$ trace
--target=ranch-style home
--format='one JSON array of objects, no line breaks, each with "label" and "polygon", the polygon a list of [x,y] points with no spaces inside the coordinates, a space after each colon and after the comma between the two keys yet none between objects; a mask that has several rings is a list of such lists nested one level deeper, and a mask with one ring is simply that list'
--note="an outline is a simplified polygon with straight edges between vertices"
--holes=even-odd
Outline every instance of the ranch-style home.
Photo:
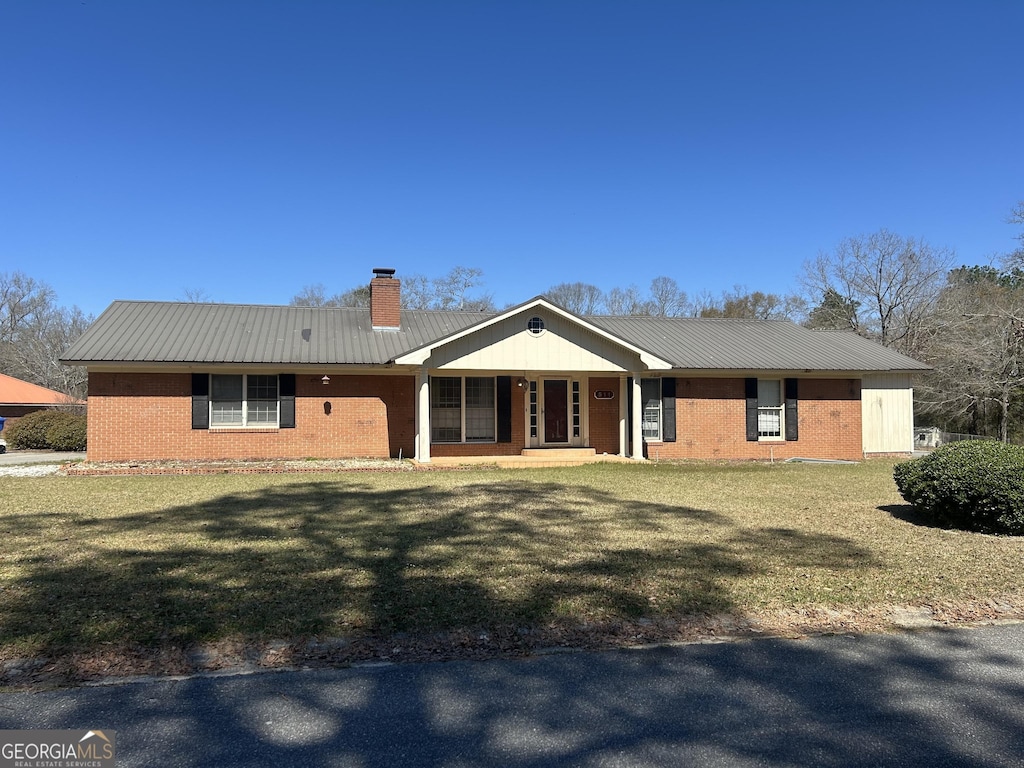
[{"label": "ranch-style home", "polygon": [[115,301],[65,354],[64,363],[88,366],[88,458],[92,461],[404,457],[427,463],[440,457],[501,456],[569,448],[627,458],[782,459],[793,457],[858,460],[869,454],[905,454],[913,450],[913,375],[927,369],[926,365],[851,333],[809,330],[786,321],[643,317],[577,316],[540,296],[497,313],[403,310],[395,270],[374,269],[369,309]]}]

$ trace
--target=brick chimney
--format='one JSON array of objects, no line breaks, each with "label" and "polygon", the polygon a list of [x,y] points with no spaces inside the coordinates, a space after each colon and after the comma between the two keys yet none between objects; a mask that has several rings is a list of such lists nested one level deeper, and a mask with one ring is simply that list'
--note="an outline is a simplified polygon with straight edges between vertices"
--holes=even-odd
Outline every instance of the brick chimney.
[{"label": "brick chimney", "polygon": [[387,268],[373,268],[374,276],[370,283],[370,307],[371,325],[373,329],[386,329],[397,330],[400,326],[400,311],[401,307],[400,288],[400,280],[394,278],[395,269]]}]

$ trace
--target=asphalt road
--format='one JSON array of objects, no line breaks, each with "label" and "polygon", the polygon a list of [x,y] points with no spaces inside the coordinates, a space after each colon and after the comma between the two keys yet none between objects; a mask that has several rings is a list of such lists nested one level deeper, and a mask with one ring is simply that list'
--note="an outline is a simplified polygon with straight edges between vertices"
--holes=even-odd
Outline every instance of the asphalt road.
[{"label": "asphalt road", "polygon": [[1015,766],[1024,766],[1024,624],[984,628],[856,637],[834,636],[799,641],[767,640],[597,653],[562,654],[507,661],[418,664],[167,681],[0,696],[0,728],[85,728],[117,731],[118,766],[449,766],[816,766]]},{"label": "asphalt road", "polygon": [[8,448],[5,453],[0,454],[0,466],[8,465],[64,463],[79,460],[84,460],[85,452],[26,451],[15,451]]}]

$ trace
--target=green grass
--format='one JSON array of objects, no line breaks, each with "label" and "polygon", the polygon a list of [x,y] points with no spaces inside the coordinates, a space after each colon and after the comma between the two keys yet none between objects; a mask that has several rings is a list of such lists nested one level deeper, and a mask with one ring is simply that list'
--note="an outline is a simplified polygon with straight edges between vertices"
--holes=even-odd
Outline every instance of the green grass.
[{"label": "green grass", "polygon": [[105,644],[178,645],[232,638],[262,639],[431,631],[486,626],[523,626],[726,612],[738,614],[806,607],[847,608],[938,600],[982,599],[1018,594],[1024,540],[938,530],[919,523],[894,490],[889,462],[857,465],[607,465],[545,470],[168,477],[0,478],[0,657],[92,650]]}]

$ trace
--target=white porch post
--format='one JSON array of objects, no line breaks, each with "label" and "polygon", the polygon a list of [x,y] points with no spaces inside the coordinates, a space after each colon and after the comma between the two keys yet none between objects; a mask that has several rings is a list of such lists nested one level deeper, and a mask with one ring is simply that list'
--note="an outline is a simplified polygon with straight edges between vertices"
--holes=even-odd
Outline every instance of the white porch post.
[{"label": "white porch post", "polygon": [[620,374],[619,382],[619,456],[624,458],[628,457],[627,412],[627,377]]},{"label": "white porch post", "polygon": [[641,381],[639,373],[633,373],[632,394],[632,441],[633,445],[632,458],[636,460],[644,460],[644,454],[643,450]]},{"label": "white porch post", "polygon": [[416,422],[416,461],[423,463],[430,463],[430,417],[429,370],[424,362],[417,377]]}]

